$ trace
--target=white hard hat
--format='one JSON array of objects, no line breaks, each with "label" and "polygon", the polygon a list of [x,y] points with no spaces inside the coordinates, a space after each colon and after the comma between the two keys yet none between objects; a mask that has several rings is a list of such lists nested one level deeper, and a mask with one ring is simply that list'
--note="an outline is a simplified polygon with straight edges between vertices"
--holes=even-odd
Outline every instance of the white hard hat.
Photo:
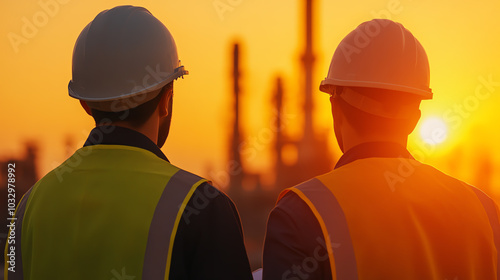
[{"label": "white hard hat", "polygon": [[[332,94],[334,86],[375,88],[411,94],[421,99],[431,99],[433,94],[429,87],[430,73],[428,59],[424,49],[417,39],[401,24],[385,19],[375,19],[361,24],[341,41],[333,56],[327,77],[321,82],[320,90]],[[369,100],[358,96],[349,99],[351,106],[360,108],[357,103],[364,103],[364,109],[367,103],[376,105]]]},{"label": "white hard hat", "polygon": [[73,54],[72,78],[68,86],[70,96],[87,102],[91,108],[106,111],[120,111],[135,107],[152,99],[159,94],[161,88],[172,81],[189,73],[180,64],[174,39],[166,27],[145,8],[130,6],[119,6],[112,9],[101,12],[83,30],[76,41]]}]

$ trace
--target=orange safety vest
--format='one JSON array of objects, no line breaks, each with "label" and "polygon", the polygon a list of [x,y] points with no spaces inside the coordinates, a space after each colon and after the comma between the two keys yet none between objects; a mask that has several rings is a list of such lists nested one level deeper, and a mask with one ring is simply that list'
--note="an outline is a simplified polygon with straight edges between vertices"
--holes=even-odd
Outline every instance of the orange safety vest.
[{"label": "orange safety vest", "polygon": [[498,274],[500,241],[500,227],[498,206],[486,194],[472,186],[466,184],[414,159],[398,158],[365,158],[340,167],[329,173],[312,179],[297,186],[285,190],[280,194],[279,201],[287,192],[294,192],[306,203],[314,214],[321,228],[325,244],[332,244],[327,249],[333,279],[482,279],[500,279]]}]

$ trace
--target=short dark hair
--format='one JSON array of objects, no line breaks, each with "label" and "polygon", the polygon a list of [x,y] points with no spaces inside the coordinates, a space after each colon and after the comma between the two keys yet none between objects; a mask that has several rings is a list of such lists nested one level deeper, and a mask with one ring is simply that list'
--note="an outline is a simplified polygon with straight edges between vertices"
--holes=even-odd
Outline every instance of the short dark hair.
[{"label": "short dark hair", "polygon": [[[406,135],[410,134],[413,130],[416,123],[412,117],[401,119],[396,119],[383,117],[371,114],[361,110],[349,104],[340,97],[337,97],[338,103],[348,122],[357,130],[361,132],[369,132],[398,133],[402,133]],[[414,116],[419,113],[419,107],[421,100],[421,98],[405,93],[389,90],[385,90],[366,88],[359,88],[353,87],[352,89],[369,97],[370,98],[388,105],[389,106],[403,106],[409,110],[409,116]]]},{"label": "short dark hair", "polygon": [[114,112],[103,111],[95,109],[91,109],[92,115],[95,121],[96,125],[107,122],[125,121],[129,123],[135,127],[139,127],[145,123],[151,116],[156,109],[160,101],[163,96],[172,86],[172,82],[161,89],[160,93],[152,99],[136,107],[122,111]]}]

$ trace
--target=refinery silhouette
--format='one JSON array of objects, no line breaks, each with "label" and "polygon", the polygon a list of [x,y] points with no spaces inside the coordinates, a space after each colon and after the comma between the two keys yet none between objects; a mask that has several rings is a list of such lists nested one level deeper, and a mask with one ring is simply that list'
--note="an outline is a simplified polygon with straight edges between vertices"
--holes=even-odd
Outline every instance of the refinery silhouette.
[{"label": "refinery silhouette", "polygon": [[[263,186],[260,179],[260,174],[247,172],[245,168],[245,161],[241,153],[241,144],[244,139],[244,133],[241,128],[240,107],[240,96],[241,92],[240,81],[241,76],[240,61],[240,43],[235,43],[233,47],[232,64],[233,102],[233,122],[228,161],[237,167],[237,172],[233,172],[230,177],[228,192],[237,205],[243,225],[247,250],[252,265],[255,269],[260,266],[265,229],[268,214],[274,205],[279,194],[284,188],[291,187],[310,178],[327,172],[333,169],[336,158],[329,146],[327,134],[317,131],[314,116],[313,87],[314,87],[313,78],[315,67],[313,12],[314,13],[313,0],[306,0],[304,9],[305,13],[304,49],[301,58],[301,76],[303,80],[298,82],[303,86],[300,90],[303,101],[302,113],[303,122],[302,133],[298,138],[294,138],[287,134],[283,112],[285,91],[282,77],[276,77],[274,91],[269,99],[273,103],[276,120],[272,121],[275,134],[272,146],[274,166],[271,171],[274,175],[275,180],[272,186]],[[297,155],[292,162],[284,161],[285,152],[291,152]]]}]

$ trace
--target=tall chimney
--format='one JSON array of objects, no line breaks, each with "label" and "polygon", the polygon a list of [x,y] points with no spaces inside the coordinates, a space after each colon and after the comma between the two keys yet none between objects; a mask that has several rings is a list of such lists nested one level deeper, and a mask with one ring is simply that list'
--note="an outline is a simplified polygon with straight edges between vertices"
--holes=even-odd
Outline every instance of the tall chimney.
[{"label": "tall chimney", "polygon": [[305,115],[304,124],[304,138],[308,144],[312,144],[314,134],[314,130],[313,126],[314,122],[313,117],[313,108],[314,110],[312,91],[312,82],[315,58],[313,47],[313,0],[305,0],[305,12],[306,10],[305,19],[305,50],[302,59],[303,66],[304,72],[304,90],[303,92],[305,96],[304,105],[304,111]]},{"label": "tall chimney", "polygon": [[280,177],[283,171],[283,157],[282,152],[284,144],[284,137],[282,121],[283,96],[283,85],[282,78],[278,76],[276,79],[276,86],[273,100],[274,102],[276,113],[275,111],[276,117],[276,125],[275,152],[276,150],[275,175],[278,177]]},{"label": "tall chimney", "polygon": [[234,115],[233,130],[231,139],[230,162],[234,172],[229,173],[230,179],[230,190],[233,192],[237,192],[241,189],[242,185],[243,177],[243,167],[240,153],[239,148],[241,141],[240,114],[240,79],[239,50],[239,44],[235,43],[233,47],[233,63],[232,68],[233,92],[234,100],[233,109]]}]

